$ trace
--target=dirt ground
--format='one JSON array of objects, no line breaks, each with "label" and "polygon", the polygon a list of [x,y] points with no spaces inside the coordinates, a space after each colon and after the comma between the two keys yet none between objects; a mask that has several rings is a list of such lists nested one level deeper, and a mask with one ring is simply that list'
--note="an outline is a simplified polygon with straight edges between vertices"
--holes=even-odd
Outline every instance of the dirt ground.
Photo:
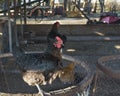
[{"label": "dirt ground", "polygon": [[[86,62],[86,63],[90,68],[92,71],[96,72],[96,67],[97,61],[100,57],[104,56],[113,55],[119,55],[120,53],[120,42],[115,40],[113,41],[88,41],[70,42],[68,41],[65,46],[63,50],[63,53],[74,57],[74,58],[78,58],[82,61]],[[17,71],[15,60],[12,58],[7,58],[2,61],[3,62],[0,67],[0,96],[38,96],[37,92],[38,92],[37,88],[34,86],[29,86],[23,81],[22,76],[18,70]],[[92,95],[92,93],[90,93],[90,96],[120,96],[120,80],[117,80],[113,78],[109,77],[104,74],[99,70],[98,78],[96,84],[95,91]],[[25,58],[21,56],[20,61],[18,62],[23,62],[24,64],[22,65],[31,65],[36,62],[36,59],[32,56],[25,56]],[[38,44],[39,45],[26,46],[26,48],[23,48],[27,51],[40,51],[45,49],[45,47]],[[85,24],[86,22],[86,20],[80,21],[82,20],[74,20],[73,22],[76,24],[83,23],[81,24]],[[47,24],[50,24],[54,22],[55,20],[51,21],[46,21],[38,23],[41,24],[47,22]],[[61,23],[68,24],[70,20],[61,20]],[[49,90],[53,87],[51,86],[50,86],[46,89],[43,85],[42,88],[46,90]],[[120,64],[118,63],[120,62],[115,63],[115,60],[113,64],[111,60],[111,64],[116,65]],[[22,54],[18,52],[18,54],[15,49],[14,52],[15,54],[16,52],[19,56],[20,55]],[[59,85],[55,85],[53,86],[57,86],[58,89],[60,85],[59,83]],[[31,21],[28,21],[28,23],[31,23]],[[30,68],[32,68],[36,65],[34,65]],[[36,22],[32,22],[35,24],[36,24]],[[116,66],[119,67],[120,70],[120,66]],[[74,96],[76,96],[75,94]],[[70,51],[71,50],[73,51]]]},{"label": "dirt ground", "polygon": [[[120,54],[120,50],[119,45],[120,47],[120,42],[118,41],[86,41],[82,42],[67,42],[65,48],[64,47],[63,53],[74,57],[86,62],[90,67],[91,69],[95,71],[96,69],[97,60],[101,57],[103,56],[112,55],[118,55]],[[12,70],[16,68],[14,62],[13,58],[10,58],[5,61],[6,62],[4,66],[6,66],[9,68],[8,72],[4,74],[2,71],[0,74],[0,96],[38,96],[36,87],[32,87],[27,85],[22,79],[21,73],[20,75],[19,72],[17,74],[11,73],[9,73],[9,70]],[[99,70],[98,78],[94,94],[89,94],[92,96],[120,96],[120,80],[117,80],[107,76],[100,71]],[[31,60],[26,60],[24,63],[27,61],[31,62],[34,61],[34,58],[31,58]],[[68,51],[68,49],[74,49],[74,51]],[[30,46],[28,50],[33,50],[34,47],[30,49]],[[1,66],[1,71],[3,70],[3,66]],[[42,50],[38,48],[37,50]],[[49,86],[48,90],[50,88]],[[7,64],[8,63],[10,64]]]}]

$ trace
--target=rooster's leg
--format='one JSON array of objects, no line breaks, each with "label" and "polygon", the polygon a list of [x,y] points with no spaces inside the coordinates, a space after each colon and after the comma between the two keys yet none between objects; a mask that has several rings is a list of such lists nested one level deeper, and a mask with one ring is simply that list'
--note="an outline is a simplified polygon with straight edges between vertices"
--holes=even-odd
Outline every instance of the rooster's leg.
[{"label": "rooster's leg", "polygon": [[40,96],[44,96],[43,93],[42,89],[40,88],[38,84],[35,84],[38,89]]}]

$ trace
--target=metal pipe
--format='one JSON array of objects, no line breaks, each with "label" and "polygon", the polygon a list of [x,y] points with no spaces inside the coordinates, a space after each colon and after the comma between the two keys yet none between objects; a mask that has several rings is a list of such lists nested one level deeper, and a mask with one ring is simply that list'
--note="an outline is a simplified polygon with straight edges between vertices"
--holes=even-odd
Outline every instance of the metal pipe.
[{"label": "metal pipe", "polygon": [[8,0],[7,4],[8,8],[8,26],[9,38],[9,50],[12,54],[12,31],[11,27],[10,14],[10,0]]}]

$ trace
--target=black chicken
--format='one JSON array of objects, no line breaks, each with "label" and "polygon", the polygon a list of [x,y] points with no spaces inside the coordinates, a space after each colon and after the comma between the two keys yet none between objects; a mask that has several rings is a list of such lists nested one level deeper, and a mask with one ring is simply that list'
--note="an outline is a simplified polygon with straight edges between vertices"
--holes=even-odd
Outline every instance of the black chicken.
[{"label": "black chicken", "polygon": [[62,35],[62,34],[58,32],[58,28],[60,27],[60,23],[59,22],[55,22],[57,23],[54,23],[50,32],[47,37],[48,46],[46,52],[50,54],[55,58],[56,58],[57,64],[58,66],[62,66],[62,48],[63,48],[65,43],[67,39],[65,35]]}]

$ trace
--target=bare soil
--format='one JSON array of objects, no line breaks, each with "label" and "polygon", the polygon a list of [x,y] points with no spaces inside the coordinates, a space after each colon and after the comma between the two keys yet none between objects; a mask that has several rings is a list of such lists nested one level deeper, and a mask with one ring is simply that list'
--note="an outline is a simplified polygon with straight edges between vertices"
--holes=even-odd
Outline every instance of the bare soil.
[{"label": "bare soil", "polygon": [[[86,63],[90,67],[92,71],[96,72],[96,67],[97,61],[100,57],[110,55],[116,55],[120,54],[120,50],[119,45],[120,47],[120,42],[118,41],[82,41],[78,42],[67,42],[63,50],[63,53],[75,57],[73,58],[78,58]],[[38,96],[37,92],[38,92],[37,88],[33,86],[29,86],[23,81],[22,76],[17,70],[15,59],[16,58],[7,58],[3,60],[2,59],[2,64],[0,64],[0,96]],[[120,96],[120,80],[117,80],[107,76],[100,71],[99,72],[97,82],[94,93],[90,93],[90,96]],[[22,57],[21,53],[18,53],[18,55],[21,55],[21,60],[23,60],[19,62],[23,62],[23,65],[31,65],[36,62],[34,57],[29,58],[29,56],[26,56],[26,58]],[[26,46],[25,50],[30,51],[40,51],[45,49],[45,47],[40,47],[39,45],[35,46],[32,45],[31,47]],[[82,22],[83,22],[82,24],[86,24],[86,20],[82,21],[77,19],[77,20],[72,21],[76,24],[80,24]],[[47,22],[47,24],[50,24],[56,21],[57,20],[54,20],[49,22],[47,21],[40,22],[39,24],[42,24]],[[70,20],[61,20],[62,23],[67,24],[71,24]],[[50,90],[50,87],[52,88],[52,86],[49,86],[46,90]],[[74,49],[74,51],[68,51],[68,49]],[[31,24],[31,20],[27,22]],[[57,87],[58,89],[60,85],[56,85]],[[40,86],[44,89],[45,89],[44,86]],[[16,50],[14,50],[14,53],[16,53]],[[35,24],[36,24],[36,22],[32,22]],[[9,72],[12,71],[12,73]],[[34,64],[33,66],[35,66]],[[31,68],[33,68],[32,66]],[[119,47],[116,47],[117,46]],[[5,71],[7,72],[4,72]]]},{"label": "bare soil", "polygon": [[[82,42],[67,42],[65,47],[63,51],[64,54],[67,54],[74,57],[84,61],[89,65],[91,69],[95,71],[96,69],[97,60],[101,57],[103,56],[112,55],[116,55],[120,54],[120,49],[115,47],[116,45],[120,45],[120,42],[118,41],[86,41]],[[4,74],[2,71],[0,74],[1,79],[0,77],[0,96],[38,96],[36,87],[32,87],[27,85],[22,79],[21,73],[20,75],[19,72],[16,74],[14,74],[14,71],[12,74],[8,72]],[[100,71],[99,71],[96,88],[94,95],[95,96],[120,96],[120,80],[117,80],[107,76]],[[2,66],[0,70],[3,70],[3,67],[6,68],[10,68],[8,69],[10,70],[6,69],[4,70],[8,70],[8,71],[14,69],[16,69],[16,67],[14,63],[14,59],[13,58],[9,58],[3,61],[6,63]],[[69,49],[73,49],[76,51],[66,51]],[[30,48],[27,50],[32,50],[33,52],[34,48]],[[33,60],[34,62],[34,58],[30,58]],[[93,94],[89,94],[92,96],[93,96]],[[42,49],[38,49],[36,50],[40,50]],[[7,66],[8,67],[4,67],[5,66]]]}]

